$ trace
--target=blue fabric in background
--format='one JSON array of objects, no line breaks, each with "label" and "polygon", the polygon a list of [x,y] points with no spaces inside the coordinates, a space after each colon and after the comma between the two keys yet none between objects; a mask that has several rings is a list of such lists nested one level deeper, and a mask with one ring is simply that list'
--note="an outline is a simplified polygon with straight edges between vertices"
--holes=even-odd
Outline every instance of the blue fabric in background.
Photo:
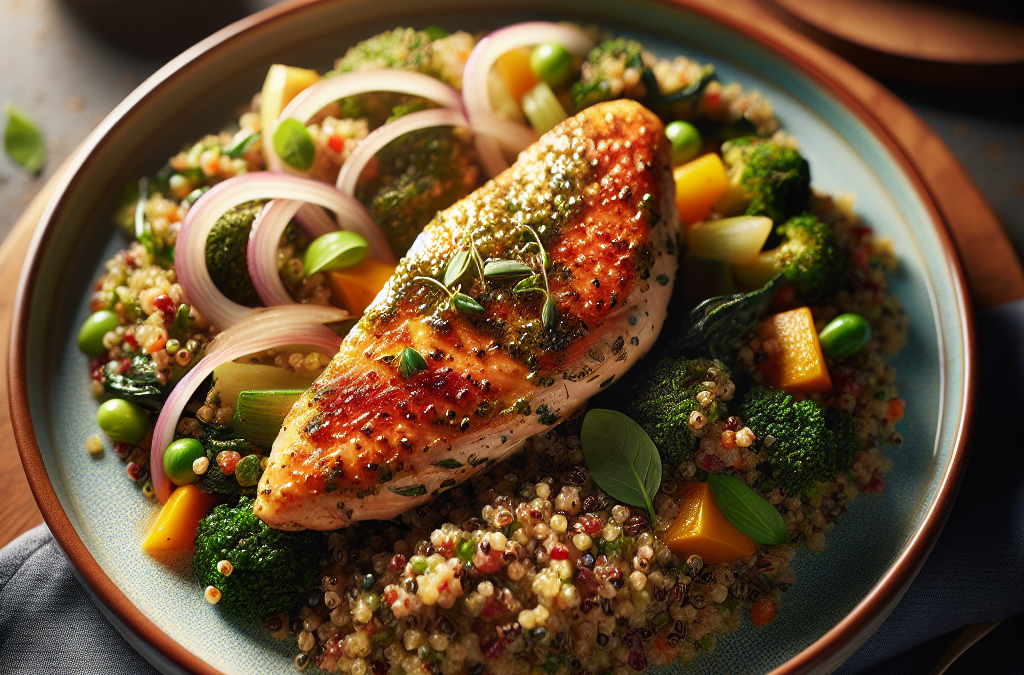
[{"label": "blue fabric in background", "polygon": [[[926,675],[933,667],[936,650],[918,648],[931,641],[952,640],[951,633],[967,625],[1016,617],[970,650],[948,673],[982,673],[997,675],[1024,672],[1024,651],[1020,647],[1020,615],[1024,610],[1024,479],[1017,468],[1023,447],[1019,431],[1024,405],[1024,300],[987,311],[978,318],[978,407],[970,460],[954,510],[936,546],[913,585],[880,630],[837,672],[841,675]],[[146,675],[156,672],[107,622],[75,578],[69,564],[44,525],[24,534],[0,552],[0,674]]]}]

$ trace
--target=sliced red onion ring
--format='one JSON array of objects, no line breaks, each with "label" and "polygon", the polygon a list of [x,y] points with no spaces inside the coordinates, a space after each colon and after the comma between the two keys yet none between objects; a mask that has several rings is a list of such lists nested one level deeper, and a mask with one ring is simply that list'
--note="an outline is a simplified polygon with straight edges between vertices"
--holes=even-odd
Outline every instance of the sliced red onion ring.
[{"label": "sliced red onion ring", "polygon": [[384,236],[361,203],[331,186],[315,180],[289,175],[264,172],[253,172],[234,177],[216,185],[199,198],[188,212],[179,232],[175,250],[176,275],[190,303],[217,328],[224,329],[251,313],[253,309],[231,301],[218,290],[213,282],[206,265],[205,247],[207,236],[219,217],[229,209],[245,202],[264,199],[284,199],[312,203],[333,211],[345,226],[368,240],[370,257],[393,265],[396,260]]},{"label": "sliced red onion ring", "polygon": [[331,215],[322,208],[316,205],[315,204],[302,204],[295,216],[298,223],[307,233],[314,238],[338,229],[337,223]]},{"label": "sliced red onion ring", "polygon": [[366,164],[382,149],[398,137],[415,130],[439,126],[468,126],[467,120],[460,110],[442,108],[425,110],[405,115],[376,129],[360,142],[341,168],[336,183],[337,188],[345,194],[354,196],[359,177]]},{"label": "sliced red onion ring", "polygon": [[249,236],[247,250],[247,264],[250,276],[256,291],[265,306],[286,305],[294,302],[280,278],[277,266],[277,250],[280,239],[289,222],[304,205],[300,202],[293,200],[273,200],[266,204],[252,225]]},{"label": "sliced red onion ring", "polygon": [[206,354],[175,386],[162,408],[153,431],[150,462],[151,475],[155,492],[161,503],[165,503],[172,492],[172,485],[163,468],[163,458],[166,448],[173,440],[178,420],[191,396],[218,365],[252,353],[282,345],[298,344],[312,347],[329,355],[335,355],[343,339],[322,323],[346,319],[349,313],[336,308],[306,305],[289,305],[271,309],[255,311],[251,317],[222,332],[209,346]]},{"label": "sliced red onion ring", "polygon": [[[284,108],[279,116],[279,122],[291,117],[305,123],[328,104],[343,98],[369,92],[393,92],[417,96],[434,102],[444,107],[461,110],[463,105],[459,92],[433,77],[413,71],[394,69],[375,69],[348,73],[324,79],[302,91]],[[265,145],[268,169],[277,172],[287,171],[286,167],[274,150],[271,141],[269,146]]]},{"label": "sliced red onion ring", "polygon": [[[526,22],[505,27],[486,36],[477,44],[468,59],[463,76],[463,98],[468,118],[474,129],[481,115],[493,115],[488,88],[488,76],[495,61],[502,55],[514,49],[550,42],[559,43],[574,55],[583,56],[593,47],[594,41],[587,33],[578,27],[548,22]],[[493,177],[510,166],[501,153],[498,141],[490,135],[480,133],[475,136],[475,143],[486,171]]]}]

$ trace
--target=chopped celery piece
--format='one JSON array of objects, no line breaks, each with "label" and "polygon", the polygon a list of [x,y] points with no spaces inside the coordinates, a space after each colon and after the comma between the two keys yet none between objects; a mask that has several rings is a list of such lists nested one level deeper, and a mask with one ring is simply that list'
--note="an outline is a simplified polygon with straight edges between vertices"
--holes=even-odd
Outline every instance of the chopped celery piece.
[{"label": "chopped celery piece", "polygon": [[568,117],[564,108],[558,100],[550,86],[542,80],[522,97],[522,109],[528,120],[537,132],[543,134]]},{"label": "chopped celery piece", "polygon": [[772,230],[772,220],[762,216],[741,216],[704,222],[687,229],[687,242],[689,255],[696,257],[719,260],[731,263],[747,262],[757,257]]},{"label": "chopped celery piece", "polygon": [[304,389],[290,389],[286,390],[247,390],[239,393],[232,423],[232,434],[242,438],[253,444],[263,448],[270,448],[278,434],[285,417],[302,393]]},{"label": "chopped celery piece", "polygon": [[219,396],[221,406],[235,406],[240,392],[253,389],[268,390],[293,389],[307,389],[318,373],[303,370],[295,371],[275,366],[239,363],[231,361],[217,366],[213,372],[214,388]]}]

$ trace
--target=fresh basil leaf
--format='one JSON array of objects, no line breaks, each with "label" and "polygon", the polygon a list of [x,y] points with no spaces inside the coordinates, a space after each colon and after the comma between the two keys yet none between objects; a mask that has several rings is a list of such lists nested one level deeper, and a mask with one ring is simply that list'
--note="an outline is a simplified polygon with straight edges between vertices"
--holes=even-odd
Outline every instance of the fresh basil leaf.
[{"label": "fresh basil leaf", "polygon": [[671,326],[673,338],[668,342],[669,349],[677,354],[692,358],[704,356],[729,362],[736,353],[757,321],[762,318],[781,284],[783,276],[779,274],[759,290],[746,294],[739,294],[709,298],[693,309],[681,326]]},{"label": "fresh basil leaf", "polygon": [[449,458],[433,461],[431,465],[446,469],[456,469],[462,467],[463,465],[460,461]]},{"label": "fresh basil leaf", "polygon": [[312,166],[316,153],[314,141],[306,127],[296,119],[286,119],[279,124],[273,135],[273,142],[274,150],[285,163],[292,167],[301,171],[306,171]]},{"label": "fresh basil leaf", "polygon": [[4,146],[7,153],[14,161],[31,173],[38,174],[44,166],[46,159],[46,148],[43,136],[39,128],[27,115],[10,104],[6,102],[7,123],[4,135]]},{"label": "fresh basil leaf", "polygon": [[307,276],[323,271],[336,270],[353,267],[359,263],[365,258],[368,248],[368,243],[365,238],[355,232],[341,230],[327,233],[316,238],[308,247],[304,255],[303,261],[304,271]]},{"label": "fresh basil leaf", "polygon": [[223,151],[224,154],[233,159],[239,158],[247,152],[261,137],[261,132],[256,132],[240,139]]},{"label": "fresh basil leaf", "polygon": [[512,260],[493,260],[485,263],[484,268],[484,277],[509,278],[533,274],[533,270],[527,265],[521,262]]},{"label": "fresh basil leaf", "polygon": [[543,291],[540,285],[540,279],[538,276],[534,275],[518,282],[513,288],[513,292],[517,294],[525,293],[535,291]]},{"label": "fresh basil leaf", "polygon": [[779,545],[787,541],[787,530],[782,517],[775,507],[740,479],[726,474],[709,474],[708,479],[715,500],[725,516],[735,527],[756,543],[766,545]]},{"label": "fresh basil leaf", "polygon": [[470,252],[466,249],[462,249],[455,254],[446,268],[443,279],[443,282],[446,287],[450,286],[460,279],[467,270],[471,260]]},{"label": "fresh basil leaf", "polygon": [[589,410],[584,419],[581,432],[581,443],[585,462],[596,484],[614,498],[630,505],[648,508],[652,524],[656,518],[651,497],[660,489],[662,478],[662,462],[656,446],[642,427],[625,415],[616,411],[598,408]]},{"label": "fresh basil leaf", "polygon": [[406,497],[412,497],[421,496],[427,494],[425,486],[421,484],[416,485],[400,487],[387,487],[390,491],[398,495]]},{"label": "fresh basil leaf", "polygon": [[555,327],[558,317],[558,310],[553,298],[548,296],[545,301],[541,315],[542,321],[545,327],[550,329]]},{"label": "fresh basil leaf", "polygon": [[455,306],[456,310],[463,314],[472,313],[478,313],[484,311],[484,307],[479,304],[476,300],[469,296],[462,293],[455,293],[451,299],[452,304]]},{"label": "fresh basil leaf", "polygon": [[407,379],[412,376],[415,372],[427,369],[427,363],[421,354],[411,347],[407,347],[399,354],[398,372],[403,379]]}]

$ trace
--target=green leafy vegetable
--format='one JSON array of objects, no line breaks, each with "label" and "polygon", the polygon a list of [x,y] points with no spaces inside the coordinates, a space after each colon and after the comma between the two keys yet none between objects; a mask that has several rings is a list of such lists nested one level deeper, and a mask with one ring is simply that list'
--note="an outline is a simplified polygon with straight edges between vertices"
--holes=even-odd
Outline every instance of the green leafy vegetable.
[{"label": "green leafy vegetable", "polygon": [[630,418],[616,411],[605,409],[591,409],[584,418],[581,433],[581,442],[584,459],[593,479],[603,490],[616,499],[634,506],[647,506],[652,524],[655,519],[652,497],[660,487],[662,478],[662,463],[656,446],[644,430]]},{"label": "green leafy vegetable", "polygon": [[415,372],[427,369],[427,363],[421,354],[411,347],[407,347],[400,353],[399,358],[398,370],[400,375],[403,379],[407,379],[412,376]]},{"label": "green leafy vegetable", "polygon": [[388,489],[395,494],[406,497],[412,497],[421,496],[427,494],[427,491],[425,486],[421,484],[416,484],[416,485],[400,487],[389,487]]},{"label": "green leafy vegetable", "polygon": [[693,309],[679,328],[670,333],[673,337],[668,344],[670,351],[689,358],[709,357],[729,362],[753,326],[765,313],[782,281],[782,275],[778,275],[759,290],[746,294],[739,294],[709,298]]},{"label": "green leafy vegetable", "polygon": [[38,174],[44,166],[46,159],[46,152],[45,141],[39,128],[26,114],[7,103],[5,109],[7,116],[7,123],[4,135],[4,146],[7,153],[14,161],[31,173]]},{"label": "green leafy vegetable", "polygon": [[447,287],[459,280],[467,270],[471,261],[470,251],[461,248],[453,257],[446,268],[443,280],[444,285]]},{"label": "green leafy vegetable", "polygon": [[368,242],[362,236],[355,232],[341,230],[328,233],[316,238],[309,246],[305,253],[303,263],[304,270],[307,276],[323,271],[344,269],[352,267],[358,264],[365,258],[368,248]]},{"label": "green leafy vegetable", "polygon": [[460,468],[464,465],[460,461],[449,458],[433,461],[432,465],[447,469],[455,469]]},{"label": "green leafy vegetable", "polygon": [[484,267],[484,276],[489,277],[506,278],[515,277],[533,274],[533,270],[527,265],[521,262],[512,260],[493,260],[487,261]]},{"label": "green leafy vegetable", "polygon": [[542,311],[542,322],[546,328],[553,328],[557,322],[558,314],[557,308],[553,298],[548,296],[545,301]]},{"label": "green leafy vegetable", "polygon": [[256,142],[260,140],[261,136],[261,132],[256,132],[240,139],[223,151],[224,154],[233,159],[241,158]]},{"label": "green leafy vegetable", "polygon": [[778,545],[786,542],[787,536],[786,526],[781,516],[775,507],[741,480],[733,476],[724,474],[710,474],[708,478],[715,500],[728,520],[738,529],[756,543],[766,545]]},{"label": "green leafy vegetable", "polygon": [[312,166],[315,156],[315,144],[307,128],[300,121],[293,119],[287,119],[280,123],[273,136],[274,150],[286,164],[301,171],[306,171]]},{"label": "green leafy vegetable", "polygon": [[455,293],[451,298],[451,303],[459,312],[464,314],[469,313],[478,313],[484,311],[484,307],[471,297],[462,293]]}]

